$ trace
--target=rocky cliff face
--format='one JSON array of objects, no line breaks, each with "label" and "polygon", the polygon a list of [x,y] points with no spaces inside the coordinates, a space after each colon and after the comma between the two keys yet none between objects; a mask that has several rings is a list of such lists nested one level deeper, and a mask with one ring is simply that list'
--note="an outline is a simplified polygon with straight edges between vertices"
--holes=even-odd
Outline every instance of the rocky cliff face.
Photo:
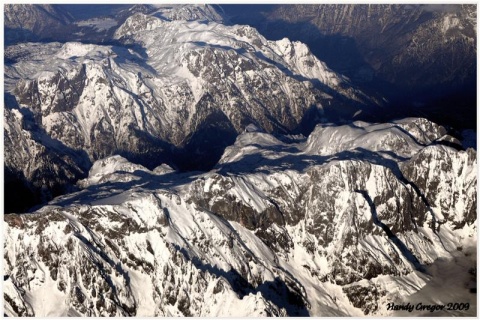
[{"label": "rocky cliff face", "polygon": [[[300,315],[395,315],[386,310],[386,303],[421,292],[436,280],[434,265],[441,260],[466,259],[476,242],[476,154],[473,149],[459,150],[446,145],[450,140],[443,128],[423,119],[410,118],[392,123],[372,124],[361,122],[343,126],[319,125],[306,140],[300,136],[276,137],[259,131],[242,133],[225,152],[218,166],[208,173],[178,173],[163,165],[151,171],[117,156],[97,161],[91,170],[88,178],[78,183],[84,190],[60,197],[31,215],[5,215],[5,309],[8,315],[52,316],[56,315],[219,316]],[[438,287],[433,296],[442,297]],[[476,263],[471,260],[465,272]]]},{"label": "rocky cliff face", "polygon": [[[22,43],[5,47],[5,94],[4,123],[6,212],[20,212],[37,203],[51,201],[27,214],[4,215],[4,307],[7,316],[383,316],[399,315],[386,308],[387,302],[421,300],[434,304],[458,301],[471,304],[469,310],[445,311],[434,315],[476,315],[475,292],[477,180],[476,151],[449,135],[447,129],[422,117],[375,123],[351,120],[380,109],[378,100],[355,87],[350,79],[335,72],[315,57],[305,44],[285,38],[277,41],[266,40],[254,27],[242,25],[227,26],[225,16],[211,6],[158,6],[138,5],[121,11],[114,17],[92,18],[67,24],[76,31],[91,30],[104,44],[74,42]],[[460,32],[468,43],[468,26],[451,15],[412,14],[408,7],[394,6],[382,9],[389,19],[368,7],[331,7],[335,24],[351,17],[360,30],[363,9],[380,19],[379,26],[395,35],[411,29],[394,18],[397,9],[417,23],[448,16],[444,36],[447,43]],[[308,6],[294,9],[306,13]],[[356,31],[347,26],[336,30]]]},{"label": "rocky cliff face", "polygon": [[91,164],[84,151],[73,148],[69,148],[59,141],[51,138],[43,129],[39,128],[32,116],[31,111],[25,108],[19,109],[9,109],[7,106],[4,110],[4,131],[5,160],[4,164],[5,174],[5,208],[7,212],[23,212],[37,204],[46,202],[56,196],[72,191],[72,181],[85,177]]}]

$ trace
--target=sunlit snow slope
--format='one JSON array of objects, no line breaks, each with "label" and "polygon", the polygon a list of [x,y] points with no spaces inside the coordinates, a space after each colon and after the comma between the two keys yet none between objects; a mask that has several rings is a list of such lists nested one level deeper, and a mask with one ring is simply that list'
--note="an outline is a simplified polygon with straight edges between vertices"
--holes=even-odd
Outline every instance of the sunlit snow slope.
[{"label": "sunlit snow slope", "polygon": [[[87,178],[78,183],[84,190],[57,198],[31,215],[5,215],[4,295],[6,315],[66,316],[91,315],[181,316],[235,316],[298,315],[324,316],[397,315],[386,309],[386,304],[428,297],[437,304],[450,302],[449,287],[441,287],[439,277],[447,277],[449,269],[467,281],[455,287],[471,305],[469,311],[459,315],[476,315],[475,295],[469,293],[468,268],[475,267],[476,225],[477,161],[474,149],[462,150],[443,128],[424,119],[410,118],[390,123],[380,124],[357,122],[350,125],[318,125],[308,139],[301,136],[274,136],[251,126],[225,152],[219,164],[208,173],[179,173],[164,165],[151,170],[116,156],[96,161]],[[441,271],[439,267],[461,260],[463,265]]]}]

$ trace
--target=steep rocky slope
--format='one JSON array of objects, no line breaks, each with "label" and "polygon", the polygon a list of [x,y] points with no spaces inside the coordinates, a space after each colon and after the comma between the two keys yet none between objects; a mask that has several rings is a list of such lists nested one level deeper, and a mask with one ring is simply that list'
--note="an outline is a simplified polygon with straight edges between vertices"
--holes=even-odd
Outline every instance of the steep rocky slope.
[{"label": "steep rocky slope", "polygon": [[[62,315],[213,316],[304,315],[325,316],[396,315],[385,307],[391,301],[409,301],[410,295],[421,294],[438,281],[435,266],[446,261],[467,261],[461,272],[462,279],[469,279],[468,268],[474,267],[476,262],[469,260],[476,244],[476,153],[473,149],[461,150],[454,139],[445,135],[445,129],[424,119],[412,118],[385,124],[319,125],[306,140],[303,136],[274,136],[251,126],[226,151],[215,169],[207,173],[179,173],[164,165],[151,170],[116,156],[97,161],[92,168],[88,178],[79,182],[83,190],[56,199],[30,215],[5,215],[4,288],[6,314],[11,315],[58,316]],[[475,298],[460,284],[456,294],[465,292],[462,302],[472,303],[468,311],[453,313],[460,316],[476,314]],[[453,296],[444,294],[448,288],[438,287],[428,295],[437,304],[446,303]]]}]

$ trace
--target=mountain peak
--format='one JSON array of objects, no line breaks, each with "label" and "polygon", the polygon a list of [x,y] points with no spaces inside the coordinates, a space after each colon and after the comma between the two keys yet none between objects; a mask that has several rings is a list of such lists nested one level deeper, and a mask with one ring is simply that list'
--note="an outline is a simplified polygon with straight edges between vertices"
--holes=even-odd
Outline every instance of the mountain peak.
[{"label": "mountain peak", "polygon": [[189,21],[198,21],[211,22],[224,23],[225,19],[223,15],[217,10],[216,6],[208,4],[201,4],[197,5],[189,4],[177,4],[175,5],[155,5],[156,11],[152,14],[154,15],[170,21],[176,20]]}]

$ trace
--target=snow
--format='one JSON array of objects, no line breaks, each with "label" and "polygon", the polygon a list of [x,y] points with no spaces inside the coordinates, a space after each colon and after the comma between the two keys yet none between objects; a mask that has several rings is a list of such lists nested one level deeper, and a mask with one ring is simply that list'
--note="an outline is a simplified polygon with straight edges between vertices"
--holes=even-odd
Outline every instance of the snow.
[{"label": "snow", "polygon": [[90,27],[97,31],[97,32],[106,31],[114,27],[118,24],[116,20],[112,18],[94,18],[92,19],[84,20],[76,22],[74,23],[80,27]]},{"label": "snow", "polygon": [[[427,272],[431,275],[431,277],[420,290],[412,290],[409,295],[403,295],[402,300],[406,302],[416,303],[420,302],[424,305],[446,305],[449,303],[468,303],[470,308],[466,311],[448,311],[448,310],[432,312],[428,311],[415,310],[411,312],[400,311],[390,314],[396,316],[439,316],[443,317],[450,316],[475,316],[477,312],[477,302],[476,295],[470,292],[468,288],[476,287],[475,282],[469,273],[469,269],[476,265],[476,248],[469,248],[473,254],[466,258],[465,255],[457,254],[454,259],[439,259],[427,268]],[[447,290],[442,290],[445,288],[450,288]]]},{"label": "snow", "polygon": [[[64,268],[59,273],[70,286],[79,284],[88,304],[99,302],[90,292],[104,282],[102,268],[110,272],[108,287],[118,288],[118,301],[129,306],[136,305],[136,316],[183,316],[177,298],[189,296],[190,310],[196,316],[261,316],[269,310],[287,316],[287,310],[267,299],[270,292],[258,289],[276,278],[296,284],[309,304],[311,316],[362,316],[363,312],[353,306],[343,289],[356,285],[365,286],[376,285],[387,293],[380,298],[378,316],[397,315],[385,311],[382,304],[391,299],[435,299],[440,302],[464,297],[450,295],[440,281],[452,272],[464,274],[471,261],[464,259],[477,239],[475,222],[456,230],[454,222],[463,222],[476,194],[476,161],[466,152],[430,143],[444,136],[441,128],[424,119],[411,118],[382,124],[374,124],[358,121],[345,125],[319,124],[307,140],[299,138],[290,144],[262,131],[259,125],[249,124],[225,152],[217,167],[209,173],[180,174],[164,164],[151,171],[118,155],[95,161],[86,179],[77,182],[83,190],[59,197],[35,213],[23,216],[24,229],[5,222],[5,271],[13,280],[7,281],[5,292],[12,299],[30,304],[37,316],[88,315],[72,302],[73,295],[58,290],[58,281],[53,281],[45,264],[39,261],[38,244],[51,243],[61,248],[54,258],[63,258]],[[45,130],[51,131],[70,115],[79,121],[69,129],[82,131],[88,140],[99,118],[113,127],[106,131],[119,136],[126,133],[119,128],[135,123],[139,129],[160,135],[156,130],[186,130],[178,125],[176,113],[187,112],[191,121],[195,105],[211,83],[197,74],[205,70],[189,69],[208,54],[230,54],[238,60],[229,60],[232,70],[239,70],[240,62],[252,62],[253,69],[227,79],[233,83],[266,76],[278,65],[308,79],[318,79],[333,88],[348,80],[335,74],[313,56],[304,44],[288,40],[268,41],[253,28],[242,26],[226,26],[213,22],[185,21],[200,11],[175,5],[171,11],[163,6],[157,13],[179,20],[169,22],[153,16],[138,14],[128,19],[116,32],[117,39],[127,36],[145,49],[146,56],[131,50],[121,51],[118,47],[76,43],[16,46],[8,49],[14,53],[26,49],[34,58],[20,61],[6,71],[10,78],[6,88],[24,85],[31,79],[40,80],[39,91],[47,97],[41,107],[46,112],[51,105],[57,84],[46,83],[60,73],[69,79],[85,65],[85,88],[72,112],[56,113],[43,117]],[[426,195],[437,195],[424,211],[416,209],[415,213],[427,220],[414,231],[409,229],[395,210],[419,203],[423,200],[401,176],[403,167],[420,158],[413,174],[425,178]],[[370,279],[356,279],[345,285],[335,284],[333,278],[343,280],[358,273],[352,266],[344,265],[340,271],[334,263],[355,262],[345,257],[353,255],[362,256],[379,268],[392,267],[392,274],[380,274]],[[374,201],[382,201],[375,206],[379,220],[391,227],[399,227],[395,238],[424,264],[430,264],[426,274],[415,270],[415,266],[374,219],[368,199],[359,189]],[[256,224],[247,227],[233,212],[214,212],[213,203],[226,200],[242,204]],[[235,290],[233,270],[254,287],[243,294]],[[261,72],[256,55],[268,57],[272,70]],[[436,233],[429,226],[434,217],[444,223]],[[107,21],[88,21],[99,30],[109,27]],[[176,289],[175,302],[166,303],[167,291]],[[16,290],[14,279],[27,291],[23,296]],[[456,202],[450,201],[453,192],[462,193]],[[437,191],[427,189],[438,178]],[[272,234],[272,239],[262,239],[262,232]],[[115,101],[122,110],[113,108],[108,101]],[[21,113],[13,109],[12,115],[21,120]],[[281,84],[284,90],[291,94],[289,84]],[[67,266],[75,269],[75,276],[68,273]],[[108,315],[103,308],[94,315]],[[24,83],[14,83],[17,78],[27,79]],[[97,281],[86,281],[90,273]],[[466,289],[447,282],[460,291]],[[122,119],[117,123],[111,120],[116,116]],[[8,305],[8,315],[15,315]],[[331,275],[338,270],[345,274]],[[125,315],[119,308],[116,315]],[[277,214],[278,220],[268,217]],[[168,107],[162,101],[171,101]]]},{"label": "snow", "polygon": [[73,57],[83,57],[99,55],[100,54],[107,55],[111,52],[108,47],[101,46],[90,44],[85,44],[78,42],[69,42],[65,43],[56,55],[59,59],[69,59]]},{"label": "snow", "polygon": [[99,183],[100,181],[105,182],[105,178],[106,178],[113,173],[121,171],[122,172],[126,172],[133,173],[136,171],[142,171],[150,174],[150,170],[140,165],[129,162],[128,160],[119,155],[115,155],[95,162],[91,168],[89,172],[89,177],[79,183],[84,187],[85,187]]},{"label": "snow", "polygon": [[37,278],[40,283],[36,286],[34,284],[34,289],[26,294],[26,302],[30,304],[35,311],[35,316],[40,317],[63,317],[67,315],[69,306],[65,294],[58,290],[57,286],[57,282],[52,280],[48,274],[44,274],[49,270],[40,262],[36,273],[34,282]]},{"label": "snow", "polygon": [[[307,225],[311,219],[308,215],[297,224],[283,227],[273,224],[269,229],[281,234],[285,230],[294,246],[286,252],[276,252],[257,237],[256,230],[249,230],[237,221],[228,221],[207,209],[198,207],[191,199],[196,189],[187,184],[171,188],[159,186],[155,189],[145,189],[142,184],[135,185],[135,180],[130,180],[133,184],[127,188],[111,188],[109,194],[100,188],[88,203],[76,203],[72,195],[58,198],[51,204],[72,203],[42,208],[36,215],[49,214],[52,210],[60,212],[67,220],[60,225],[52,224],[42,233],[56,243],[65,243],[69,236],[62,231],[67,223],[79,234],[98,246],[105,240],[104,235],[95,228],[96,223],[110,230],[119,230],[127,218],[146,231],[126,232],[121,239],[115,239],[118,254],[108,248],[103,250],[116,264],[129,258],[131,254],[156,267],[152,274],[121,264],[130,279],[129,290],[123,291],[121,300],[137,305],[137,316],[168,315],[182,315],[176,306],[166,305],[161,311],[153,294],[163,277],[161,272],[172,260],[171,246],[180,250],[183,261],[174,274],[175,283],[195,297],[195,290],[186,282],[189,277],[198,278],[199,267],[209,271],[203,274],[209,279],[202,291],[203,297],[213,297],[202,302],[204,307],[196,311],[202,316],[262,316],[272,305],[260,291],[252,291],[240,298],[231,286],[228,271],[245,269],[249,280],[260,276],[262,282],[273,281],[276,277],[292,279],[299,283],[310,304],[310,316],[362,316],[362,311],[353,307],[344,292],[342,286],[319,280],[332,272],[331,257],[344,257],[348,253],[342,245],[345,233],[351,231],[349,212],[355,209],[359,221],[371,221],[370,209],[363,196],[352,191],[351,183],[347,176],[351,166],[362,167],[362,161],[338,161],[328,164],[313,164],[311,169],[330,168],[323,181],[340,174],[343,188],[338,191],[333,205],[335,212],[334,224],[336,229],[333,242],[326,246],[320,245],[317,238],[308,232]],[[446,223],[436,235],[430,228],[420,226],[417,232],[398,233],[398,238],[422,261],[433,263],[427,274],[416,271],[403,255],[399,254],[401,262],[397,267],[406,273],[398,276],[380,275],[369,280],[363,279],[352,284],[364,286],[375,285],[388,293],[378,301],[379,310],[376,315],[389,316],[398,314],[385,311],[384,305],[391,300],[423,298],[435,291],[438,276],[447,277],[435,266],[454,257],[462,258],[457,248],[460,244],[469,252],[469,247],[476,239],[476,225],[453,231]],[[298,198],[308,184],[309,174],[293,170],[273,171],[225,177],[215,172],[200,174],[194,180],[204,192],[217,194],[228,193],[258,213],[263,212],[269,204],[273,190],[282,190],[286,196],[275,200],[280,206]],[[31,289],[23,299],[31,304],[37,315],[52,316],[64,316],[78,313],[68,303],[68,298],[57,289],[57,284],[43,271],[49,268],[41,265],[36,269],[28,269]],[[126,176],[135,174],[138,170],[155,179],[170,172],[168,166],[154,172],[133,164],[118,155],[95,162],[86,181],[90,187],[98,186],[106,176],[113,183],[119,182],[120,172]],[[225,153],[236,159],[233,153],[264,152],[264,148],[279,148],[298,157],[304,156],[313,143],[311,139],[295,144],[296,148],[286,149],[287,145],[265,133],[247,132],[238,137],[236,145]],[[377,234],[363,234],[357,245],[360,251],[374,257],[381,264],[389,264],[385,256],[398,249],[382,232],[380,227],[376,226]],[[372,164],[364,181],[366,189],[372,198],[385,188],[386,169],[380,165]],[[40,238],[34,234],[20,242],[16,240],[20,230],[7,227],[6,238],[9,260],[15,264],[17,251],[10,246],[36,246]],[[372,125],[365,123],[356,123],[357,129],[348,128],[352,134],[391,129],[398,134],[397,130],[389,125]],[[82,215],[92,210],[97,213],[90,226],[81,221]],[[121,274],[111,277],[118,289],[124,286]],[[212,294],[219,280],[224,281],[222,293]],[[43,300],[52,297],[62,303],[61,307]],[[228,179],[229,187],[226,191],[218,179]],[[439,295],[437,301],[446,301],[453,296]],[[303,245],[311,242],[315,249],[312,253]],[[385,203],[376,206],[380,217],[384,209]],[[7,292],[10,297],[17,295],[8,286]],[[80,251],[90,250],[77,241]],[[195,267],[192,261],[200,261],[200,266]],[[89,291],[89,287],[80,287],[83,292]],[[147,240],[151,245],[151,250],[145,247]],[[251,143],[258,143],[257,148],[251,148]],[[393,206],[392,198],[385,201]],[[430,239],[431,243],[423,242],[423,238]],[[286,310],[274,311],[284,315]],[[469,170],[463,170],[463,174],[471,174]],[[159,225],[159,219],[164,219],[164,223]],[[447,152],[454,152],[449,149],[441,149]]]},{"label": "snow", "polygon": [[247,125],[245,128],[245,132],[262,132],[263,130],[259,128],[259,127],[254,124],[250,123],[252,124]]},{"label": "snow", "polygon": [[[235,50],[243,58],[250,60],[255,57],[252,53],[257,52],[291,69],[296,70],[297,74],[302,75],[310,79],[318,79],[330,87],[336,87],[345,80],[330,70],[321,62],[313,56],[304,44],[297,42],[293,44],[287,39],[276,42],[268,42],[253,28],[246,26],[233,26],[229,27],[211,21],[207,24],[196,21],[172,21],[168,24],[157,18],[141,14],[137,14],[128,19],[116,32],[116,38],[134,34],[137,41],[144,44],[150,57],[156,59],[150,64],[162,73],[179,76],[188,79],[188,73],[181,66],[185,65],[186,52],[201,49],[206,47],[224,50]],[[243,50],[247,44],[250,48],[243,53],[238,50]],[[262,45],[251,44],[253,38]],[[195,97],[199,96],[196,89],[194,89]],[[177,58],[173,57],[172,53],[177,54]],[[285,50],[289,50],[287,55]]]},{"label": "snow", "polygon": [[[140,130],[153,139],[160,139],[180,148],[204,119],[198,115],[205,112],[198,110],[200,98],[219,89],[227,91],[224,97],[227,103],[215,103],[215,108],[227,115],[238,133],[245,129],[244,119],[251,119],[258,128],[271,130],[266,125],[271,112],[258,103],[253,83],[267,79],[277,79],[278,85],[271,88],[272,95],[282,97],[283,105],[266,98],[275,112],[287,114],[294,113],[295,121],[300,121],[305,109],[315,99],[310,81],[299,81],[284,73],[287,68],[303,78],[324,81],[326,85],[340,92],[349,86],[340,76],[328,70],[324,64],[313,56],[305,45],[296,42],[292,44],[292,55],[282,56],[276,53],[277,45],[268,41],[253,28],[239,25],[229,26],[218,23],[218,19],[209,22],[180,20],[168,21],[154,15],[136,14],[126,20],[115,32],[117,38],[127,37],[134,46],[130,47],[88,44],[76,42],[38,44],[32,43],[9,46],[6,50],[6,56],[18,58],[14,64],[6,66],[6,92],[28,92],[38,84],[39,90],[39,108],[42,113],[42,124],[47,134],[73,149],[81,148],[86,150],[89,160],[96,159],[99,140],[105,139],[119,147],[137,145],[139,138],[135,137],[135,130]],[[179,10],[196,14],[207,13],[214,9],[208,6],[197,8],[174,6],[173,11]],[[225,62],[225,66],[211,69],[210,60],[213,55]],[[100,19],[87,22],[100,26]],[[286,117],[282,114],[280,122],[285,122]],[[216,78],[222,78],[221,83],[215,83]],[[111,132],[111,136],[105,136],[104,132]],[[312,67],[305,66],[307,60]],[[80,84],[82,90],[75,90]],[[238,89],[241,96],[235,96]],[[272,151],[270,157],[276,157]],[[304,102],[296,102],[301,98]],[[61,87],[72,85],[65,89]]]},{"label": "snow", "polygon": [[421,150],[421,146],[409,134],[397,129],[394,123],[378,124],[368,124],[357,121],[351,124],[341,126],[317,125],[314,131],[309,137],[306,147],[306,151],[312,154],[327,155],[331,155],[340,151],[360,149],[359,148],[377,152],[382,151],[392,152],[398,156],[403,157],[409,157]]}]

